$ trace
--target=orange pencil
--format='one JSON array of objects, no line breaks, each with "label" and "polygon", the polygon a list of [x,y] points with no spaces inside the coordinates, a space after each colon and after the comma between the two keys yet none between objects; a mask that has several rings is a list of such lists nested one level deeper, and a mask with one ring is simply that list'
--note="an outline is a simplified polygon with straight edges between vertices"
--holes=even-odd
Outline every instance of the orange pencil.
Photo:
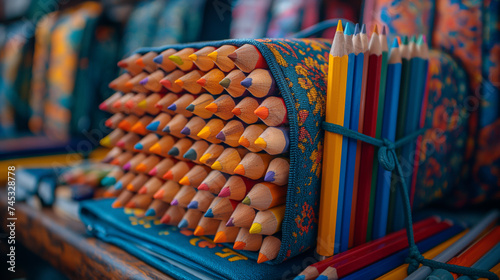
[{"label": "orange pencil", "polygon": [[194,66],[193,61],[188,57],[195,52],[195,49],[191,48],[185,48],[181,50],[169,56],[168,55],[168,59],[172,61],[176,66],[179,69],[184,71],[188,71],[194,68]]},{"label": "orange pencil", "polygon": [[206,74],[196,81],[197,83],[210,93],[214,95],[218,95],[222,93],[224,89],[219,83],[225,76],[225,74],[220,70],[216,68],[215,68],[206,73]]},{"label": "orange pencil", "polygon": [[135,64],[142,68],[145,71],[149,73],[152,73],[158,69],[158,67],[153,60],[158,54],[155,52],[149,52],[143,55],[135,61]]},{"label": "orange pencil", "polygon": [[128,73],[123,73],[108,84],[108,87],[116,91],[124,92],[128,92],[129,91],[127,87],[124,85],[133,77]]},{"label": "orange pencil", "polygon": [[255,141],[264,131],[267,127],[266,125],[262,124],[253,124],[255,125],[250,125],[246,128],[238,141],[239,145],[240,145],[246,148],[250,151],[252,152],[256,152],[263,151],[261,147],[257,145],[255,145]]},{"label": "orange pencil", "polygon": [[181,114],[177,114],[168,122],[162,130],[162,131],[179,138],[183,138],[186,136],[180,132],[184,128],[188,121],[188,118]]},{"label": "orange pencil", "polygon": [[165,113],[159,113],[146,127],[146,129],[150,131],[157,132],[161,131],[161,129],[167,125],[167,124],[172,118],[169,114]]},{"label": "orange pencil", "polygon": [[266,125],[271,126],[279,126],[288,122],[286,106],[282,97],[276,97],[272,96],[265,99],[261,104],[253,113],[260,118]]},{"label": "orange pencil", "polygon": [[203,215],[201,211],[193,209],[188,209],[180,222],[179,221],[178,227],[181,228],[195,229],[196,226]]},{"label": "orange pencil", "polygon": [[234,174],[235,169],[241,161],[247,152],[245,149],[231,148],[226,148],[212,165],[211,168],[231,175]]},{"label": "orange pencil", "polygon": [[121,208],[130,201],[135,194],[132,192],[125,190],[120,193],[120,194],[114,201],[112,204],[112,208]]},{"label": "orange pencil", "polygon": [[202,118],[207,119],[212,117],[213,113],[205,108],[206,106],[214,101],[214,99],[212,95],[207,93],[208,94],[202,94],[196,98],[193,102],[186,107],[186,110]]},{"label": "orange pencil", "polygon": [[279,252],[281,245],[281,240],[278,238],[274,236],[266,236],[263,240],[261,248],[259,252],[257,263],[262,263],[276,258]]},{"label": "orange pencil", "polygon": [[133,93],[126,93],[111,105],[115,110],[123,112],[129,114],[131,113],[129,108],[125,107],[125,103],[133,97],[136,95]]},{"label": "orange pencil", "polygon": [[246,88],[241,85],[241,81],[245,79],[246,75],[240,70],[236,69],[228,73],[219,83],[222,87],[224,87],[226,90],[232,97],[237,98],[242,96],[246,94],[247,93]]},{"label": "orange pencil", "polygon": [[251,179],[257,180],[262,178],[264,176],[270,162],[273,157],[267,154],[253,153],[247,153],[241,161],[236,167],[233,172]]},{"label": "orange pencil", "polygon": [[160,200],[153,200],[149,207],[147,209],[145,213],[145,216],[153,217],[155,216],[159,218],[163,216],[169,207],[170,206],[166,203]]},{"label": "orange pencil", "polygon": [[229,95],[225,94],[223,94],[205,107],[205,109],[210,111],[220,118],[224,120],[227,120],[233,117],[235,115],[231,112],[235,106],[235,102],[233,98]]},{"label": "orange pencil", "polygon": [[234,249],[238,250],[257,251],[261,248],[263,236],[259,234],[250,234],[248,229],[244,228],[241,228],[235,241],[233,248]]},{"label": "orange pencil", "polygon": [[290,167],[288,158],[284,158],[280,157],[278,158],[274,158],[269,164],[269,166],[264,177],[264,181],[273,183],[280,186],[284,186],[284,185],[288,184],[289,169]]},{"label": "orange pencil", "polygon": [[198,140],[188,149],[186,153],[183,154],[183,158],[188,159],[196,163],[202,164],[199,160],[205,151],[208,149],[209,145],[206,141],[202,140]]},{"label": "orange pencil", "polygon": [[176,70],[168,74],[159,81],[160,84],[164,87],[170,91],[175,93],[179,93],[183,91],[182,87],[175,83],[176,80],[185,75],[185,72],[184,72],[180,70]]},{"label": "orange pencil", "polygon": [[197,188],[207,176],[210,171],[210,168],[206,166],[200,165],[195,165],[192,169],[185,174],[179,181],[179,184],[184,185],[191,186],[195,188]]},{"label": "orange pencil", "polygon": [[169,225],[176,225],[181,221],[183,217],[186,213],[186,211],[184,208],[175,206],[170,206],[160,220],[163,223]]},{"label": "orange pencil", "polygon": [[120,138],[118,142],[116,142],[116,146],[120,147],[120,148],[132,151],[135,145],[140,139],[140,138],[137,134],[133,133],[128,133],[121,138]]},{"label": "orange pencil", "polygon": [[142,117],[131,127],[130,131],[144,136],[145,135],[149,132],[146,128],[153,119],[151,116],[147,116],[147,115]]},{"label": "orange pencil", "polygon": [[117,109],[112,106],[115,102],[119,100],[123,95],[121,92],[116,92],[110,96],[99,105],[99,109],[103,111],[106,111],[110,113],[117,113],[118,111]]},{"label": "orange pencil", "polygon": [[177,194],[181,187],[178,183],[174,182],[175,181],[168,180],[156,191],[154,195],[153,194],[154,199],[161,200],[165,202],[170,203],[174,198],[176,194]]},{"label": "orange pencil", "polygon": [[183,138],[178,140],[170,150],[169,149],[168,155],[172,156],[180,160],[184,160],[183,156],[188,149],[192,146],[193,142],[191,139],[185,138]]},{"label": "orange pencil", "polygon": [[215,235],[217,231],[218,226],[219,228],[220,221],[204,217],[201,217],[201,218],[198,224],[195,229],[193,234],[196,236],[211,235]]},{"label": "orange pencil", "polygon": [[149,152],[152,153],[165,157],[169,157],[168,152],[173,146],[177,140],[177,139],[169,135],[165,135],[167,136],[164,136],[155,144],[149,149]]},{"label": "orange pencil", "polygon": [[193,94],[198,94],[204,92],[203,87],[196,82],[205,74],[205,73],[199,70],[194,70],[180,77],[176,80],[173,82],[177,85],[181,87],[187,91]]},{"label": "orange pencil", "polygon": [[258,121],[259,117],[254,113],[255,111],[259,106],[259,102],[256,98],[252,97],[246,97],[240,101],[232,110],[231,112],[236,116],[243,121],[248,124],[252,124]]},{"label": "orange pencil", "polygon": [[238,120],[230,120],[216,136],[216,138],[220,140],[226,144],[232,147],[236,147],[239,146],[239,140],[244,131],[245,128],[242,122]]},{"label": "orange pencil", "polygon": [[208,141],[208,142],[216,144],[221,142],[220,140],[215,137],[219,133],[226,123],[222,120],[218,119],[211,119],[200,131],[197,135],[199,137]]},{"label": "orange pencil", "polygon": [[237,227],[227,227],[226,225],[227,221],[221,221],[215,235],[214,239],[214,243],[231,243],[235,241],[237,236],[239,232],[239,228]]},{"label": "orange pencil", "polygon": [[143,100],[137,104],[137,107],[152,115],[156,115],[161,112],[159,108],[155,106],[162,98],[165,95],[162,93],[153,93],[149,95]]},{"label": "orange pencil", "polygon": [[262,183],[255,184],[244,199],[243,199],[242,203],[250,206],[258,210],[266,210],[271,208],[285,203],[287,194],[287,187],[282,186],[278,186],[274,184],[266,182],[260,182]]},{"label": "orange pencil", "polygon": [[232,70],[235,66],[232,60],[228,58],[229,54],[235,51],[236,47],[229,45],[223,45],[216,50],[209,54],[207,56],[214,61],[218,68],[224,72],[228,72]]},{"label": "orange pencil", "polygon": [[164,181],[156,177],[152,177],[138,190],[138,194],[147,194],[151,196],[153,196],[160,188],[164,183]]},{"label": "orange pencil", "polygon": [[250,228],[254,219],[256,214],[256,210],[253,208],[247,205],[241,203],[234,209],[233,213],[226,224],[226,226],[231,227],[239,227]]},{"label": "orange pencil", "polygon": [[223,173],[217,170],[212,170],[198,187],[198,190],[203,191],[208,191],[213,194],[218,194],[227,181],[229,175]]},{"label": "orange pencil", "polygon": [[264,58],[258,49],[254,46],[249,44],[245,44],[234,51],[233,53],[228,56],[235,64],[240,70],[246,73],[249,73],[255,69],[264,69],[269,68]]},{"label": "orange pencil", "polygon": [[196,193],[196,189],[192,188],[194,187],[183,185],[185,186],[181,186],[180,190],[178,192],[175,196],[171,203],[171,205],[178,206],[186,208],[189,203],[192,199]]},{"label": "orange pencil", "polygon": [[220,220],[225,220],[229,219],[234,210],[239,203],[236,201],[225,198],[216,197],[212,202],[209,208],[205,214],[203,215],[208,218],[212,218]]},{"label": "orange pencil", "polygon": [[163,175],[163,179],[171,180],[177,182],[192,168],[194,164],[187,162],[183,161],[179,161],[170,169]]},{"label": "orange pencil", "polygon": [[214,51],[216,47],[208,46],[199,50],[188,56],[194,63],[198,68],[199,69],[206,72],[214,68],[215,65],[212,59],[210,59],[207,55]]},{"label": "orange pencil", "polygon": [[176,113],[168,109],[168,105],[169,106],[179,98],[179,97],[177,94],[173,93],[167,93],[164,97],[159,100],[155,105],[155,107],[168,114],[173,115]]},{"label": "orange pencil", "polygon": [[212,166],[212,165],[217,159],[223,151],[224,150],[224,146],[215,144],[211,144],[207,149],[202,156],[199,161],[204,164],[208,166]]},{"label": "orange pencil", "polygon": [[160,162],[155,165],[148,173],[148,175],[153,176],[155,176],[159,178],[163,178],[162,177],[168,170],[174,166],[177,161],[173,159],[169,158],[163,158]]},{"label": "orange pencil", "polygon": [[191,117],[184,127],[180,132],[180,133],[189,137],[193,139],[200,139],[197,135],[206,124],[206,121],[200,117],[196,116]]},{"label": "orange pencil", "polygon": [[139,119],[137,116],[133,115],[127,115],[123,120],[118,123],[118,128],[119,128],[125,131],[129,132],[132,127]]},{"label": "orange pencil", "polygon": [[192,199],[188,205],[187,208],[192,209],[196,209],[205,212],[207,211],[210,205],[215,197],[211,192],[202,190],[198,190],[198,191]]},{"label": "orange pencil", "polygon": [[154,58],[153,61],[154,62],[161,68],[167,72],[170,72],[176,69],[176,65],[170,60],[167,58],[171,55],[175,54],[177,51],[174,49],[167,49]]},{"label": "orange pencil", "polygon": [[105,121],[105,126],[109,128],[113,129],[117,128],[119,123],[126,117],[125,115],[119,112],[112,115],[112,116]]},{"label": "orange pencil", "polygon": [[223,188],[221,190],[218,195],[220,197],[225,197],[234,200],[239,201],[243,200],[248,193],[256,183],[255,181],[243,177],[237,176],[230,176]]},{"label": "orange pencil", "polygon": [[150,155],[138,164],[135,168],[136,171],[138,172],[145,173],[149,173],[154,167],[154,166],[160,162],[160,158],[158,156],[154,155]]},{"label": "orange pencil", "polygon": [[178,114],[180,114],[184,116],[190,118],[193,114],[185,108],[195,100],[195,98],[193,95],[189,94],[185,93],[187,94],[184,94],[175,101],[170,105],[166,108]]},{"label": "orange pencil", "polygon": [[141,57],[141,55],[137,53],[135,53],[130,56],[125,58],[121,60],[117,63],[117,66],[124,69],[129,73],[134,76],[142,72],[142,68],[134,62]]},{"label": "orange pencil", "polygon": [[146,182],[150,177],[144,174],[138,174],[126,187],[126,189],[133,192],[137,192]]},{"label": "orange pencil", "polygon": [[111,163],[112,165],[121,166],[125,165],[134,155],[133,153],[126,151],[128,152],[124,152],[111,161]]}]

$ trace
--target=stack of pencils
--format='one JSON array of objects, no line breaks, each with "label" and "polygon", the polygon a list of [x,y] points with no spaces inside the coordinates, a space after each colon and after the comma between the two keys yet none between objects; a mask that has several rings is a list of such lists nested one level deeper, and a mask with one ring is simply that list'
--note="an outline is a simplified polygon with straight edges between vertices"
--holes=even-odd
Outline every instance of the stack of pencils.
[{"label": "stack of pencils", "polygon": [[[394,141],[419,129],[423,123],[425,108],[428,59],[428,51],[425,36],[396,38],[389,48],[385,26],[380,33],[376,24],[369,38],[364,25],[354,25],[347,23],[344,28],[339,21],[329,57],[329,65],[326,110],[326,121],[354,130],[369,136]],[[416,141],[403,147],[398,153],[404,166],[409,166],[406,178],[398,178],[378,165],[377,149],[372,145],[351,139],[338,134],[326,132],[325,139],[317,251],[319,255],[326,257],[343,252],[402,228],[403,224],[401,197],[394,186],[402,180],[406,181],[408,186],[412,186],[412,177],[416,173],[412,166],[418,152]]]},{"label": "stack of pencils", "polygon": [[287,109],[265,60],[257,48],[248,44],[240,47],[225,45],[217,48],[209,46],[201,49],[185,48],[180,50],[168,49],[160,53],[135,54],[120,61],[117,65],[125,70],[123,74],[111,82],[109,86],[117,92],[102,103],[99,108],[113,114],[104,124],[114,130],[101,140],[101,145],[111,148],[104,161],[119,166],[104,179],[109,187],[106,193],[109,197],[117,196],[112,206],[142,209],[143,215],[157,217],[162,223],[192,230],[195,235],[209,235],[217,243],[233,243],[233,249],[259,251],[258,263],[276,258],[281,244],[280,233],[285,211],[289,168],[289,134]]}]

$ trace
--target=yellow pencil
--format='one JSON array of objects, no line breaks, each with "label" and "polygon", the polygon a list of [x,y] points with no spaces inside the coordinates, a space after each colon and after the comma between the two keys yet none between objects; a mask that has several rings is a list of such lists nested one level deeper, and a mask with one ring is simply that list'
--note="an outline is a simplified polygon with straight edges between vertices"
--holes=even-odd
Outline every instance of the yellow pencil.
[{"label": "yellow pencil", "polygon": [[[324,161],[322,176],[322,182],[320,202],[319,227],[317,243],[317,253],[324,257],[333,255],[336,229],[337,207],[337,203],[339,190],[340,170],[342,146],[343,137],[339,134],[325,132]],[[329,57],[329,64],[326,107],[326,121],[334,124],[343,125],[344,120],[345,98],[345,94],[347,78],[348,57],[345,52],[344,38],[343,33],[342,22],[339,20]]]}]

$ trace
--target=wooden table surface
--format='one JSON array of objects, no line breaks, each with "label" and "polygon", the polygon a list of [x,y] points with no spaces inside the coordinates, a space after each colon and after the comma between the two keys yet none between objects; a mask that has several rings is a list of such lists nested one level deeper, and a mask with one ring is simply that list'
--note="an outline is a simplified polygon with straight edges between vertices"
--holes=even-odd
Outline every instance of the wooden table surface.
[{"label": "wooden table surface", "polygon": [[[104,242],[92,237],[88,237],[85,233],[85,228],[83,224],[55,212],[51,209],[36,209],[26,204],[17,202],[15,206],[17,220],[16,225],[16,242],[20,242],[36,254],[47,261],[71,279],[173,279],[117,247]],[[0,220],[6,221],[7,209],[5,188],[0,190]],[[5,231],[7,223],[2,223]]]}]

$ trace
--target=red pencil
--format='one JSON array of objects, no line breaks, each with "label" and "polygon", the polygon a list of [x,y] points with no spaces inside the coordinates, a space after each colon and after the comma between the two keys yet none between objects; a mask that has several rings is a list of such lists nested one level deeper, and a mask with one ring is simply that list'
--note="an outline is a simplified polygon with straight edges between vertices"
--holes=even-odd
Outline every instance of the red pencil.
[{"label": "red pencil", "polygon": [[[354,236],[354,246],[361,245],[367,241],[367,235],[368,219],[371,189],[373,162],[375,148],[370,144],[362,142],[361,147],[361,156],[356,208],[356,214]],[[364,134],[372,137],[376,137],[376,130],[378,105],[382,56],[381,46],[376,24],[370,41],[369,50],[370,51],[369,60],[364,117],[363,130]]]}]

